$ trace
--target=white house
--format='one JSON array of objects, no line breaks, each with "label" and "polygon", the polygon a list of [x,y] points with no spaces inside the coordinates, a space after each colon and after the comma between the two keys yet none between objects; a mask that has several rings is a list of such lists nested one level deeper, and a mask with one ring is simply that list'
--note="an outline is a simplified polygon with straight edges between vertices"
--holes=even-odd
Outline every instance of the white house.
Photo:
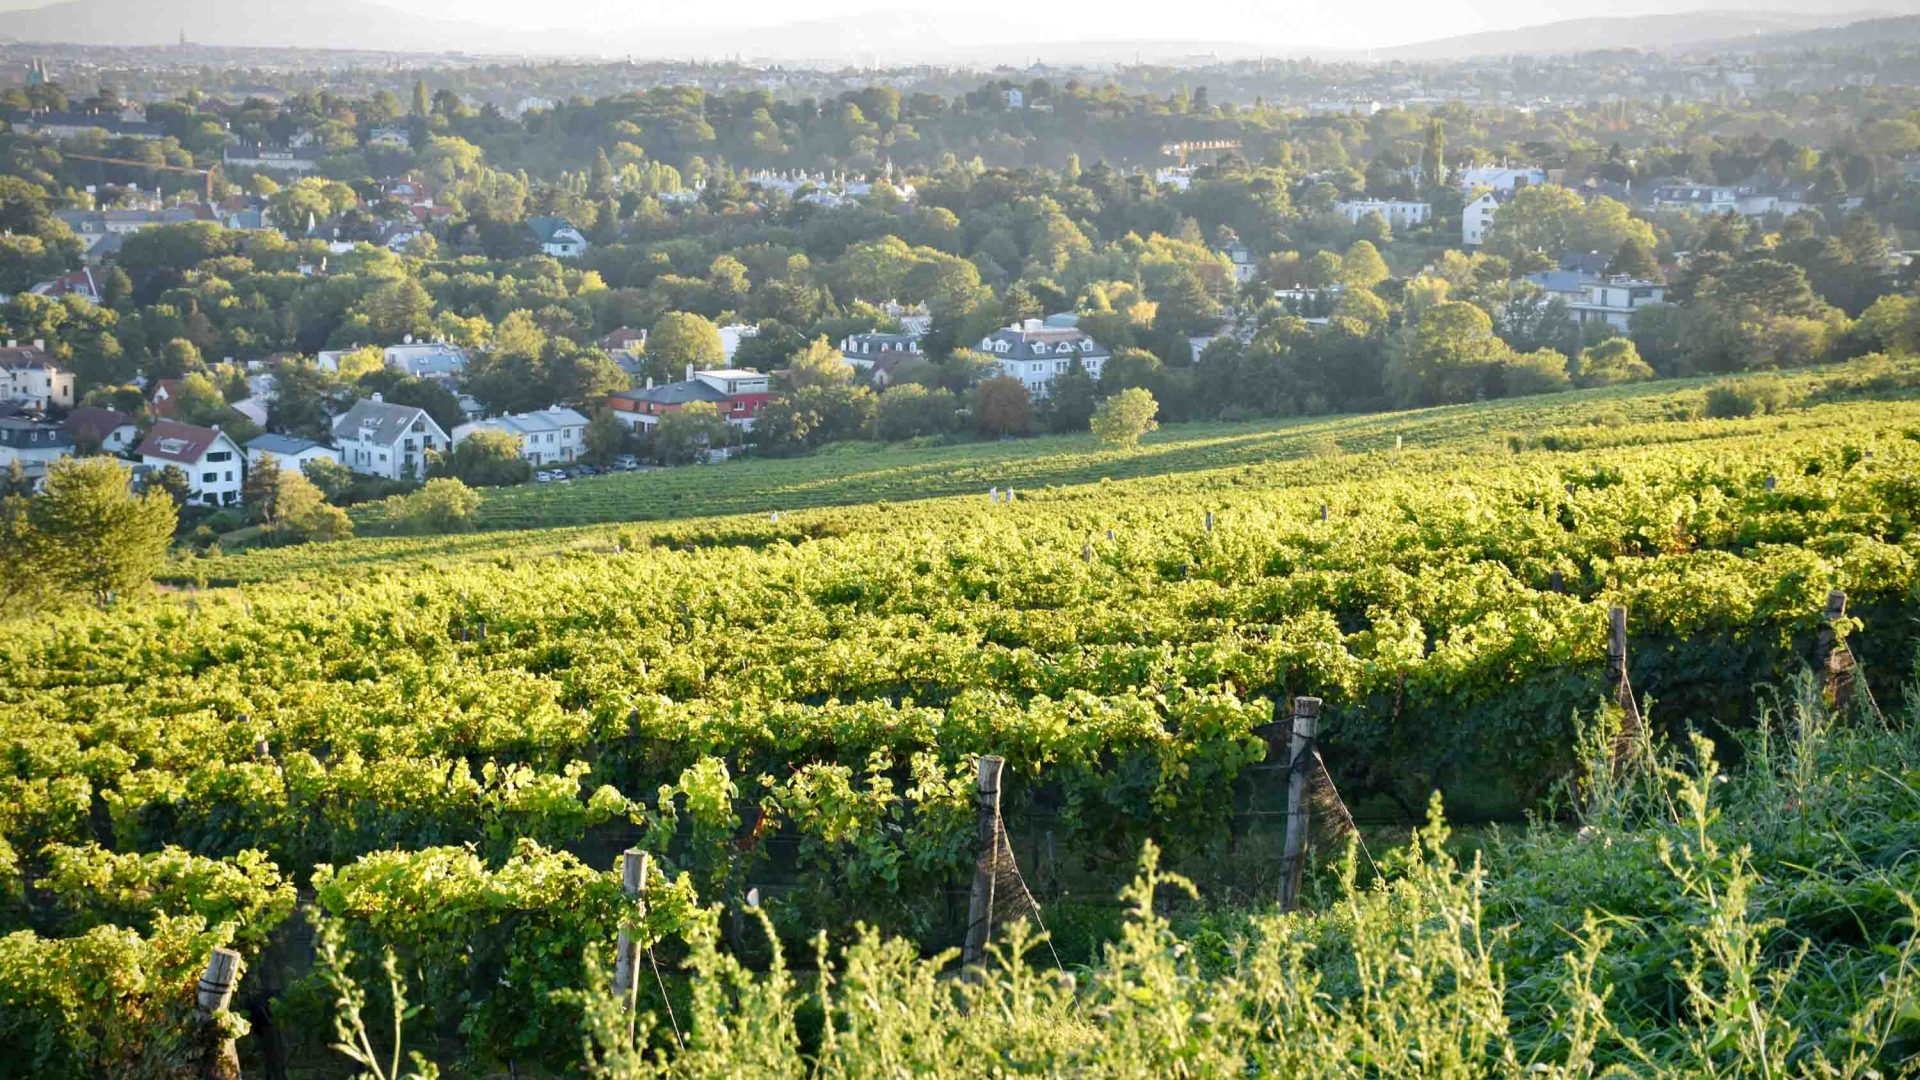
[{"label": "white house", "polygon": [[83,405],[72,409],[62,423],[77,446],[94,446],[103,454],[122,455],[137,444],[137,429],[132,415],[118,410]]},{"label": "white house", "polygon": [[589,420],[575,409],[556,406],[534,412],[497,417],[458,425],[452,431],[452,444],[457,446],[475,432],[485,430],[502,432],[518,438],[522,456],[534,466],[573,462],[585,452],[585,433]]},{"label": "white house", "polygon": [[1363,199],[1336,202],[1335,210],[1346,218],[1350,224],[1358,224],[1368,213],[1378,213],[1392,228],[1401,229],[1425,223],[1431,216],[1431,204],[1425,202],[1398,200]]},{"label": "white house", "polygon": [[1221,252],[1228,260],[1236,283],[1244,285],[1254,280],[1259,271],[1259,261],[1256,255],[1243,244],[1236,240],[1225,247]]},{"label": "white house", "polygon": [[273,458],[281,469],[294,472],[303,472],[308,463],[323,460],[339,463],[340,455],[337,450],[311,440],[287,435],[269,433],[257,437],[245,445],[248,468],[258,468],[267,457]]},{"label": "white house", "polygon": [[228,436],[217,428],[206,428],[170,420],[156,421],[138,448],[141,463],[152,470],[172,465],[183,469],[188,479],[189,501],[209,506],[231,506],[241,501],[244,478],[244,455],[240,447]]},{"label": "white house", "polygon": [[981,340],[978,349],[997,360],[1002,375],[1019,379],[1034,397],[1045,396],[1053,379],[1071,369],[1073,361],[1077,359],[1088,374],[1098,379],[1110,353],[1077,327],[1035,319],[1028,320],[994,331]]},{"label": "white house", "polygon": [[1468,247],[1478,247],[1484,243],[1503,200],[1495,190],[1486,190],[1464,206],[1462,216],[1462,243]]},{"label": "white house", "polygon": [[586,238],[575,226],[564,218],[549,216],[537,216],[529,219],[527,225],[544,254],[558,258],[572,258],[583,254],[589,246]]},{"label": "white house", "polygon": [[1643,306],[1664,303],[1664,285],[1654,282],[1615,277],[1585,283],[1585,296],[1568,304],[1568,310],[1576,321],[1581,323],[1604,322],[1622,332],[1629,330],[1632,314]]},{"label": "white house", "polygon": [[46,352],[44,340],[37,339],[29,346],[22,346],[16,341],[9,341],[4,349],[0,349],[0,400],[12,402],[31,409],[70,408],[74,403],[74,374],[63,368]]},{"label": "white house", "polygon": [[334,421],[333,432],[342,463],[355,473],[397,480],[417,480],[424,477],[427,451],[444,451],[450,447],[446,434],[424,410],[417,407],[386,403],[377,392],[369,399],[359,401]]}]

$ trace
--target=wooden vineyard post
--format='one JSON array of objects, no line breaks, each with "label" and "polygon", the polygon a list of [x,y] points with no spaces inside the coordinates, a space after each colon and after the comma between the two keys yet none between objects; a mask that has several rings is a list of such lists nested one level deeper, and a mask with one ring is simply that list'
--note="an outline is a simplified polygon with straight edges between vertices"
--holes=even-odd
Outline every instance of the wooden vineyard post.
[{"label": "wooden vineyard post", "polygon": [[1641,726],[1641,719],[1636,696],[1631,684],[1627,656],[1627,609],[1620,605],[1612,605],[1609,610],[1609,629],[1607,683],[1608,691],[1623,713],[1622,727],[1613,747],[1613,763],[1616,770],[1631,753]]},{"label": "wooden vineyard post", "polygon": [[216,1035],[213,1026],[219,1016],[228,1010],[239,975],[240,955],[228,948],[213,948],[197,985],[196,1016],[208,1039],[199,1074],[205,1080],[238,1080],[241,1076],[237,1051],[234,1041],[222,1035]]},{"label": "wooden vineyard post", "polygon": [[614,982],[614,989],[627,1011],[633,1011],[637,994],[637,972],[639,947],[629,923],[645,919],[644,885],[649,871],[650,855],[637,848],[628,848],[622,855],[622,889],[630,904],[628,917],[619,931]]},{"label": "wooden vineyard post", "polygon": [[978,761],[976,805],[977,856],[969,903],[968,922],[963,950],[963,964],[977,976],[977,967],[983,962],[991,932],[1000,823],[1000,783],[1005,759],[997,755],[984,755]]},{"label": "wooden vineyard post", "polygon": [[1846,615],[1846,594],[1837,588],[1829,593],[1816,643],[1815,668],[1822,681],[1822,690],[1835,713],[1844,713],[1851,701],[1855,678],[1854,659],[1850,651],[1839,639],[1838,624]]},{"label": "wooden vineyard post", "polygon": [[1297,906],[1302,883],[1310,821],[1310,755],[1318,732],[1322,701],[1318,697],[1302,697],[1294,698],[1288,771],[1288,795],[1285,839],[1280,886],[1280,904],[1282,912],[1293,911]]}]

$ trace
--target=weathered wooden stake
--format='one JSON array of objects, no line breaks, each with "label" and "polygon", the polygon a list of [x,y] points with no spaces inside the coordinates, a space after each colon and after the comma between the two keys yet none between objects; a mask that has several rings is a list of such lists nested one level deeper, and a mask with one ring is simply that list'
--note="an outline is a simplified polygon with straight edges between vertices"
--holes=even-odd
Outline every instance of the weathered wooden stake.
[{"label": "weathered wooden stake", "polygon": [[1556,569],[1550,573],[1549,582],[1549,586],[1550,590],[1557,593],[1564,591],[1564,576],[1562,571]]},{"label": "weathered wooden stake", "polygon": [[1631,685],[1627,654],[1627,609],[1620,605],[1612,605],[1609,610],[1609,630],[1607,687],[1615,702],[1623,710],[1623,722],[1613,750],[1613,764],[1617,768],[1629,757],[1640,731],[1642,720],[1636,697]]},{"label": "weathered wooden stake", "polygon": [[1323,503],[1320,508],[1320,521],[1324,523],[1328,520],[1329,514],[1329,509],[1327,505]]},{"label": "weathered wooden stake", "polygon": [[1840,640],[1837,624],[1846,615],[1846,596],[1842,590],[1832,590],[1829,594],[1816,642],[1815,668],[1822,680],[1822,689],[1835,712],[1844,713],[1851,700],[1855,678],[1855,662],[1850,650]]},{"label": "weathered wooden stake", "polygon": [[1287,820],[1280,886],[1280,904],[1282,912],[1291,911],[1297,907],[1302,884],[1310,820],[1308,755],[1318,734],[1322,702],[1320,698],[1300,696],[1294,699],[1288,772]]},{"label": "weathered wooden stake", "polygon": [[[629,1011],[633,1010],[637,993],[637,973],[638,947],[632,929],[624,924],[619,931],[614,980],[615,992]],[[650,854],[637,848],[630,848],[622,853],[622,891],[630,900],[629,922],[645,918],[644,886],[650,863]]]},{"label": "weathered wooden stake", "polygon": [[1776,489],[1777,479],[1773,476],[1769,476],[1765,478],[1764,485],[1766,491],[1771,492]]},{"label": "weathered wooden stake", "polygon": [[[224,948],[213,948],[197,987],[196,1014],[202,1024],[211,1024],[219,1014],[228,1011],[239,975],[240,957],[236,951]],[[206,1080],[238,1080],[241,1076],[236,1048],[232,1039],[209,1040],[205,1058],[201,1062],[200,1076]]]},{"label": "weathered wooden stake", "polygon": [[990,937],[994,899],[1000,807],[1000,783],[1005,759],[997,755],[984,755],[978,760],[976,803],[977,858],[969,905],[968,923],[963,950],[963,964],[975,969],[983,962]]},{"label": "weathered wooden stake", "polygon": [[1106,540],[1111,543],[1115,538],[1114,530],[1108,529],[1106,532]]},{"label": "weathered wooden stake", "polygon": [[1093,559],[1093,549],[1091,541],[1088,541],[1083,544],[1082,556],[1083,562],[1091,563]]},{"label": "weathered wooden stake", "polygon": [[1205,515],[1204,524],[1205,531],[1210,533],[1213,529],[1214,525],[1214,514],[1209,510]]}]

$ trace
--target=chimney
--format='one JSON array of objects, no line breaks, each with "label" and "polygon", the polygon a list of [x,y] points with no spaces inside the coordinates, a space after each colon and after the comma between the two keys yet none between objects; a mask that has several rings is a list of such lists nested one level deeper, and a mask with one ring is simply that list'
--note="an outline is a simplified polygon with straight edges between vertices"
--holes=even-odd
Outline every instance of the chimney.
[{"label": "chimney", "polygon": [[376,391],[371,396],[370,400],[375,403],[383,403],[384,399],[382,393]]},{"label": "chimney", "polygon": [[652,376],[648,376],[645,381],[645,389],[651,390],[654,386],[654,380]]},{"label": "chimney", "polygon": [[16,339],[8,339],[7,346],[9,348],[18,348],[18,343]]},{"label": "chimney", "polygon": [[690,361],[685,368],[685,379],[690,382],[694,376],[694,366]]}]

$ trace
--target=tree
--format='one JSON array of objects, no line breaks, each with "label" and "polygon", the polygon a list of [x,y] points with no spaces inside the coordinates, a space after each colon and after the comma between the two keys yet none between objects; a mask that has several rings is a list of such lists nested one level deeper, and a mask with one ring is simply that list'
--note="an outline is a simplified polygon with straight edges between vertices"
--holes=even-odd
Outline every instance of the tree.
[{"label": "tree", "polygon": [[842,354],[823,337],[819,337],[790,359],[787,374],[788,382],[797,389],[841,385],[851,382],[855,371]]},{"label": "tree", "polygon": [[1610,275],[1623,275],[1637,280],[1658,281],[1661,276],[1661,269],[1650,247],[1638,238],[1629,238],[1617,248],[1605,271]]},{"label": "tree", "polygon": [[727,446],[733,430],[720,415],[715,405],[709,402],[694,402],[661,417],[652,432],[651,447],[653,459],[664,465],[687,464],[701,460],[709,449]]},{"label": "tree", "polygon": [[306,463],[302,469],[303,474],[318,488],[329,502],[338,502],[349,490],[355,480],[349,467],[331,458],[319,457]]},{"label": "tree", "polygon": [[1399,354],[1389,364],[1388,377],[1403,405],[1468,402],[1487,393],[1489,377],[1511,354],[1511,349],[1493,333],[1492,321],[1482,309],[1465,302],[1447,302],[1431,308],[1411,330]]},{"label": "tree", "polygon": [[438,457],[429,467],[428,476],[453,477],[471,487],[506,486],[526,482],[532,475],[532,466],[522,455],[521,439],[511,433],[483,428],[467,434],[447,453]]},{"label": "tree", "polygon": [[1615,337],[1583,350],[1579,358],[1574,380],[1580,387],[1595,387],[1654,378],[1654,369],[1642,359],[1633,341],[1625,337]]},{"label": "tree", "polygon": [[304,473],[285,469],[269,454],[248,474],[245,499],[253,518],[261,524],[263,537],[272,544],[329,541],[351,538],[353,530],[351,520],[341,508],[329,505],[320,487]]},{"label": "tree", "polygon": [[1159,410],[1159,405],[1151,393],[1143,388],[1134,387],[1124,390],[1100,403],[1091,420],[1091,429],[1104,445],[1131,449],[1136,447],[1140,438],[1159,427],[1155,417]]},{"label": "tree", "polygon": [[397,531],[423,533],[443,533],[468,529],[475,523],[481,500],[479,495],[456,478],[441,477],[428,480],[422,488],[406,495],[395,497],[391,522]]},{"label": "tree", "polygon": [[1098,404],[1098,385],[1076,356],[1068,371],[1055,376],[1050,385],[1050,392],[1042,404],[1043,417],[1049,430],[1058,433],[1086,430]]},{"label": "tree", "polygon": [[129,490],[129,471],[115,459],[103,457],[65,459],[50,465],[43,494],[31,500],[26,518],[38,571],[45,576],[55,595],[85,595],[100,607],[147,584],[165,562],[177,521],[177,509],[170,495],[153,489],[137,496]]},{"label": "tree", "polygon": [[1390,276],[1390,271],[1374,244],[1364,239],[1355,242],[1341,259],[1340,282],[1350,288],[1370,289]]},{"label": "tree", "polygon": [[716,325],[701,315],[681,310],[663,314],[655,323],[648,336],[645,358],[647,374],[663,383],[683,379],[688,366],[697,369],[714,367],[725,363],[724,346]]},{"label": "tree", "polygon": [[194,372],[179,380],[176,392],[171,398],[174,418],[184,423],[208,427],[223,423],[231,412],[225,397],[209,375],[201,372]]},{"label": "tree", "polygon": [[1033,433],[1035,421],[1030,394],[1022,381],[1008,376],[997,376],[983,380],[974,387],[972,397],[972,420],[975,430],[987,436],[1027,435]]},{"label": "tree", "polygon": [[626,451],[630,441],[630,432],[611,409],[601,408],[594,413],[583,435],[586,460],[597,465],[604,465],[612,461],[615,456]]},{"label": "tree", "polygon": [[892,387],[880,395],[877,401],[874,426],[876,439],[895,441],[931,435],[944,434],[952,429],[958,405],[956,396],[947,389],[931,389],[914,383],[903,383]]}]

